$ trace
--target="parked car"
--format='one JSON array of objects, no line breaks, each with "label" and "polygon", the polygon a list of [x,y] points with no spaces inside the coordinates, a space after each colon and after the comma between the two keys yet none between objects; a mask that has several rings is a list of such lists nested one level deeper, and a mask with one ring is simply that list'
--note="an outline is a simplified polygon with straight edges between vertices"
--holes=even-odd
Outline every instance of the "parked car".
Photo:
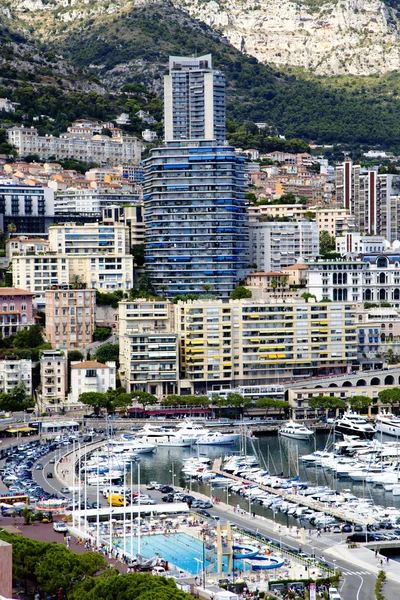
[{"label": "parked car", "polygon": [[170,503],[174,502],[174,497],[169,495],[167,496],[163,496],[162,499],[163,502]]},{"label": "parked car", "polygon": [[166,485],[160,488],[161,493],[165,494],[169,494],[174,492],[174,488],[172,486]]},{"label": "parked car", "polygon": [[55,532],[64,533],[68,532],[68,528],[66,524],[62,522],[54,522],[53,525],[53,529]]}]

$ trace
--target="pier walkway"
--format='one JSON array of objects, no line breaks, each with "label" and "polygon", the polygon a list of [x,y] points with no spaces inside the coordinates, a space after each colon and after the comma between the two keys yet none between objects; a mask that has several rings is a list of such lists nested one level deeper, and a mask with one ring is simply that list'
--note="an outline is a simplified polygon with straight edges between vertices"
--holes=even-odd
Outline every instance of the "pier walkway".
[{"label": "pier walkway", "polygon": [[345,509],[329,506],[325,503],[320,502],[311,498],[298,494],[289,493],[285,490],[272,488],[228,473],[221,469],[222,458],[218,458],[214,461],[212,470],[215,473],[223,476],[239,483],[243,483],[247,482],[252,485],[256,485],[259,489],[283,498],[286,501],[299,505],[307,507],[313,510],[353,524],[359,524],[364,526],[369,523],[364,517],[346,513]]}]

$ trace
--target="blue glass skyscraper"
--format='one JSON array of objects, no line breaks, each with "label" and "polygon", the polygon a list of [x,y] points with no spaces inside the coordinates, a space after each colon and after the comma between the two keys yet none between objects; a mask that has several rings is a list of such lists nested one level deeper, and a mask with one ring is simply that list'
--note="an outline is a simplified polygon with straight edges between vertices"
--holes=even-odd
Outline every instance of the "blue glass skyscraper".
[{"label": "blue glass skyscraper", "polygon": [[[247,216],[244,199],[246,189],[244,173],[245,158],[237,154],[234,148],[224,145],[225,131],[225,98],[223,74],[210,70],[211,56],[195,59],[173,57],[170,61],[170,74],[166,76],[165,91],[166,138],[164,146],[152,150],[149,158],[144,161],[145,176],[144,191],[145,219],[145,256],[146,270],[158,292],[172,297],[177,294],[202,293],[207,290],[221,298],[229,296],[245,275],[249,262]],[[180,75],[185,74],[175,86],[174,79],[176,64]],[[192,95],[195,97],[196,110],[193,109]],[[207,109],[211,101],[212,111]],[[194,73],[196,77],[185,77]]]}]

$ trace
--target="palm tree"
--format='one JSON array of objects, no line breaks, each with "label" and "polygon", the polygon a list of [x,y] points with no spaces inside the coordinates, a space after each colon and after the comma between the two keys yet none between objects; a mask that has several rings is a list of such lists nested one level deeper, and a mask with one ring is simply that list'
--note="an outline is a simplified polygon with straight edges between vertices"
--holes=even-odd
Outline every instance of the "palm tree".
[{"label": "palm tree", "polygon": [[70,284],[73,290],[74,289],[82,289],[84,286],[85,288],[85,283],[83,281],[81,276],[76,274],[74,274],[70,276]]},{"label": "palm tree", "polygon": [[15,234],[17,231],[17,229],[15,223],[11,223],[7,226],[7,230],[11,238],[11,234]]}]

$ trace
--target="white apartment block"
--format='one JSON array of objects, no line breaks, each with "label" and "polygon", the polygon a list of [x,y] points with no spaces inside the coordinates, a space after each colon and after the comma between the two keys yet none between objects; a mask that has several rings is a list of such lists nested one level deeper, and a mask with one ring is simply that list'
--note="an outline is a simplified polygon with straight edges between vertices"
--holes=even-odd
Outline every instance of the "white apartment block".
[{"label": "white apartment block", "polygon": [[76,213],[81,214],[101,216],[103,209],[116,204],[137,204],[139,201],[139,195],[121,191],[83,189],[68,189],[57,191],[55,197],[55,215],[71,214]]},{"label": "white apartment block", "polygon": [[15,287],[26,289],[34,293],[36,297],[34,301],[38,307],[45,305],[45,290],[52,285],[64,284],[68,284],[70,279],[70,267],[66,256],[60,256],[49,253],[44,255],[29,255],[13,256],[11,263],[11,268],[13,280]]},{"label": "white apartment block", "polygon": [[316,296],[317,300],[328,299],[332,301],[338,301],[358,303],[367,302],[377,303],[382,302],[388,302],[396,307],[400,307],[400,254],[393,253],[377,254],[369,253],[356,259],[328,260],[317,259],[309,262],[308,291]]},{"label": "white apartment block", "polygon": [[42,238],[37,238],[24,236],[7,239],[5,244],[6,250],[6,256],[9,262],[11,261],[14,256],[24,255],[26,256],[30,255],[32,256],[47,253],[49,248],[49,241]]},{"label": "white apartment block", "polygon": [[102,166],[107,165],[116,166],[128,161],[140,161],[141,155],[141,143],[135,138],[131,136],[122,137],[112,137],[97,135],[90,137],[84,134],[80,134],[79,129],[59,137],[49,136],[39,136],[37,128],[12,127],[8,131],[8,141],[16,147],[20,156],[25,156],[31,154],[38,154],[41,160],[47,160],[53,156],[55,160],[74,159],[89,162],[96,162]]},{"label": "white apartment block", "polygon": [[87,361],[83,362],[71,362],[71,392],[69,395],[69,402],[74,403],[78,403],[80,394],[91,392],[105,393],[109,388],[116,389],[116,363],[112,361],[103,364],[96,361]]},{"label": "white apartment block", "polygon": [[60,254],[89,254],[94,255],[98,253],[105,255],[112,254],[121,256],[129,253],[130,249],[130,232],[128,227],[120,223],[114,223],[111,225],[104,225],[101,223],[89,223],[80,226],[74,223],[67,223],[62,226],[53,225],[49,229],[49,237],[50,251]]},{"label": "white apartment block", "polygon": [[257,264],[257,271],[270,272],[275,272],[295,263],[300,259],[305,259],[319,255],[319,233],[317,223],[308,221],[284,222],[275,221],[255,222],[250,221],[249,226],[250,264]]},{"label": "white apartment block", "polygon": [[10,394],[16,386],[22,383],[24,384],[27,395],[32,395],[32,360],[28,359],[13,359],[7,358],[0,361],[0,393]]},{"label": "white apartment block", "polygon": [[6,217],[13,217],[16,219],[19,217],[41,217],[54,215],[54,191],[46,186],[31,186],[18,183],[11,184],[0,184],[0,212]]},{"label": "white apartment block", "polygon": [[384,252],[388,250],[391,244],[382,236],[364,235],[355,232],[353,233],[349,233],[345,236],[339,237],[336,238],[336,251],[341,254],[345,254],[350,253],[359,254],[373,252]]},{"label": "white apartment block", "polygon": [[59,404],[65,401],[68,389],[67,370],[67,358],[63,352],[59,350],[43,350],[40,359],[41,392],[38,399],[43,409],[53,404]]},{"label": "white apartment block", "polygon": [[122,383],[128,391],[140,390],[150,392],[160,398],[166,395],[178,392],[179,354],[178,335],[173,329],[173,305],[167,300],[153,301],[138,299],[134,301],[123,301],[119,304],[120,374]]}]

